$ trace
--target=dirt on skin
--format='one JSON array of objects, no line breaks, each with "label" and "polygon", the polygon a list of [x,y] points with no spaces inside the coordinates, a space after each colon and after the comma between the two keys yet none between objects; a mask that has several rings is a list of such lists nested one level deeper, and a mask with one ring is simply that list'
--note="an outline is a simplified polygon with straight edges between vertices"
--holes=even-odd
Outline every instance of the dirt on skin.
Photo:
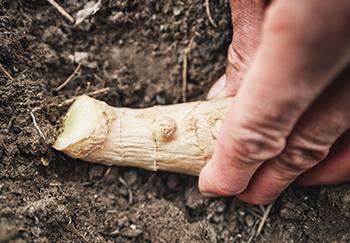
[{"label": "dirt on skin", "polygon": [[[209,86],[225,71],[226,51],[232,35],[228,2],[223,0],[210,1],[210,10],[217,27],[213,27],[209,21],[203,0],[164,1],[148,0],[103,0],[101,9],[77,26],[70,24],[45,0],[0,0],[0,63],[13,79],[1,72],[0,80],[0,242],[247,242],[250,238],[254,242],[350,242],[350,194],[349,185],[303,189],[291,187],[275,202],[260,234],[255,235],[262,216],[268,207],[250,206],[234,198],[208,199],[202,197],[197,190],[197,178],[169,173],[154,173],[131,168],[106,167],[73,160],[51,149],[48,145],[54,140],[57,125],[68,106],[57,107],[64,101],[77,95],[92,92],[108,87],[108,91],[94,96],[115,106],[141,107],[181,102],[183,54],[192,39],[188,59],[187,100],[202,99]],[[77,12],[85,7],[88,1],[60,0],[60,4],[75,17]],[[81,73],[60,91],[55,90],[74,70],[78,63],[82,63]],[[33,114],[44,137],[34,127]]]}]

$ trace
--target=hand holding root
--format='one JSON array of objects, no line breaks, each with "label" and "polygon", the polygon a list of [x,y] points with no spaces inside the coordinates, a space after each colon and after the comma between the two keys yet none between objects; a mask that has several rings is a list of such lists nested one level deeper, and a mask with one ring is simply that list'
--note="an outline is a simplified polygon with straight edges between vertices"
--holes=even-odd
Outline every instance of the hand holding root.
[{"label": "hand holding root", "polygon": [[350,45],[350,30],[348,24],[350,20],[350,4],[349,0],[329,1],[322,1],[313,0],[295,1],[277,0],[273,1],[253,0],[231,0],[234,30],[233,40],[229,50],[228,65],[225,78],[215,86],[216,92],[210,92],[210,96],[216,96],[219,88],[224,88],[224,95],[235,95],[235,103],[224,120],[222,128],[212,160],[208,162],[201,172],[199,179],[199,188],[203,194],[210,196],[236,196],[242,200],[255,204],[265,204],[274,200],[293,182],[303,185],[333,184],[346,182],[350,180]]}]

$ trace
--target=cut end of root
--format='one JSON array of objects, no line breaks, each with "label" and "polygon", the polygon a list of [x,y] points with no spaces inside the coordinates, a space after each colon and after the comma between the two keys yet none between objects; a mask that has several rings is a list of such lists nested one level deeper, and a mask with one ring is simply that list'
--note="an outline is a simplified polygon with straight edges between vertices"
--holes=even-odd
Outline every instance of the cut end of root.
[{"label": "cut end of root", "polygon": [[84,95],[77,98],[67,113],[63,125],[63,129],[57,138],[53,146],[56,150],[63,150],[85,139],[89,138],[92,133],[94,132],[97,125],[100,113],[99,109],[94,100]]}]

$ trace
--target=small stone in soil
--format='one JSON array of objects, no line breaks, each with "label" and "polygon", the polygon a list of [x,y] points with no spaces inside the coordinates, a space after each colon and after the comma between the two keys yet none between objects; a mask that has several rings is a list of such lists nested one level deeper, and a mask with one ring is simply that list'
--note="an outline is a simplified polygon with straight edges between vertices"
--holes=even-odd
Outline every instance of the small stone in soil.
[{"label": "small stone in soil", "polygon": [[175,7],[174,6],[173,11],[174,16],[178,16],[182,13],[183,9],[180,7]]},{"label": "small stone in soil", "polygon": [[143,232],[143,230],[141,229],[137,229],[135,225],[130,225],[130,228],[125,230],[124,229],[123,235],[130,237],[136,237],[142,234]]},{"label": "small stone in soil", "polygon": [[124,173],[124,178],[126,182],[129,186],[134,185],[137,180],[138,176],[136,171],[128,171]]},{"label": "small stone in soil", "polygon": [[93,180],[98,178],[102,178],[105,172],[105,167],[103,166],[94,166],[94,167],[90,169],[89,174],[89,180]]},{"label": "small stone in soil", "polygon": [[179,181],[178,176],[170,175],[168,179],[167,180],[167,187],[170,189],[174,189],[179,185]]},{"label": "small stone in soil", "polygon": [[198,187],[192,187],[188,188],[185,192],[185,199],[186,197],[185,205],[190,208],[193,209],[198,209],[204,206],[206,200],[200,193],[197,188]]},{"label": "small stone in soil", "polygon": [[126,226],[127,225],[129,220],[128,219],[125,215],[124,217],[120,218],[119,220],[118,218],[117,225],[121,227],[122,226]]},{"label": "small stone in soil", "polygon": [[254,220],[252,216],[248,214],[245,218],[245,222],[248,227],[252,227],[254,224]]},{"label": "small stone in soil", "polygon": [[119,173],[119,169],[116,167],[111,167],[107,169],[104,175],[103,180],[108,183],[114,183],[118,182]]},{"label": "small stone in soil", "polygon": [[118,190],[119,194],[121,194],[123,196],[127,196],[128,194],[128,193],[127,189],[123,188],[119,188]]},{"label": "small stone in soil", "polygon": [[219,200],[221,201],[218,201],[218,205],[216,207],[216,212],[220,213],[224,212],[224,211],[226,208],[226,206],[223,200]]},{"label": "small stone in soil", "polygon": [[218,223],[223,221],[223,219],[222,215],[218,216],[219,215],[215,215],[212,217],[212,221],[216,223]]}]

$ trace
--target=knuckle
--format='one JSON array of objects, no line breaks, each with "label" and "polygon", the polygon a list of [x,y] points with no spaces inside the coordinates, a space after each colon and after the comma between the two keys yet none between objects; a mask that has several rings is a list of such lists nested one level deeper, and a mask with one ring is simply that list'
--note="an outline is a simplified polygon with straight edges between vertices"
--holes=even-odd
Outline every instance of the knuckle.
[{"label": "knuckle", "polygon": [[234,45],[233,43],[229,46],[228,53],[228,62],[229,66],[233,68],[236,72],[240,72],[246,68],[245,65],[247,57],[243,50],[242,50],[238,48],[236,42]]},{"label": "knuckle", "polygon": [[235,146],[234,151],[241,159],[244,162],[260,162],[274,157],[278,155],[283,149],[285,145],[285,138],[280,134],[275,132],[270,129],[259,129],[257,125],[257,127],[243,128],[235,134],[233,138]]},{"label": "knuckle", "polygon": [[304,138],[300,137],[301,138],[295,137],[294,139],[292,138],[291,142],[287,145],[285,150],[279,155],[278,160],[281,166],[290,171],[300,172],[305,171],[309,169],[324,159],[328,154],[331,145],[320,142],[322,141],[317,141],[317,139]]}]

